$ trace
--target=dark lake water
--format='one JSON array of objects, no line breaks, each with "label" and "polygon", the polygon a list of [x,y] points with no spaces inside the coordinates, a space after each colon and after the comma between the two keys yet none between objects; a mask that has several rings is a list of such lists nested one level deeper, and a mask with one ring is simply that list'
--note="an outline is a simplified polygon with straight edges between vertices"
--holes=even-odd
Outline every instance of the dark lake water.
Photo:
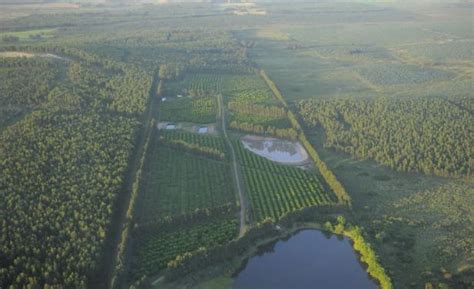
[{"label": "dark lake water", "polygon": [[286,240],[280,240],[261,249],[259,254],[249,259],[234,279],[233,289],[378,289],[376,283],[370,279],[365,270],[359,262],[355,253],[348,239],[332,235],[328,236],[317,230],[302,230]]}]

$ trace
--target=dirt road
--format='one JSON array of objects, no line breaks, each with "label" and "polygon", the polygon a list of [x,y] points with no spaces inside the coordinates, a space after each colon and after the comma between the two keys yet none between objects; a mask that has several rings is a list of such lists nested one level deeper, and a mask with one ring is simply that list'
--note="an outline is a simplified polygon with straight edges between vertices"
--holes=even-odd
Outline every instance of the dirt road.
[{"label": "dirt road", "polygon": [[230,150],[232,161],[232,166],[234,181],[239,195],[240,211],[240,221],[239,238],[243,236],[247,230],[246,217],[247,206],[243,190],[243,184],[240,173],[240,168],[236,156],[235,150],[231,141],[227,133],[226,126],[225,113],[225,109],[222,95],[219,95],[218,98],[219,111],[219,115],[221,122],[221,126],[224,137],[227,144]]}]

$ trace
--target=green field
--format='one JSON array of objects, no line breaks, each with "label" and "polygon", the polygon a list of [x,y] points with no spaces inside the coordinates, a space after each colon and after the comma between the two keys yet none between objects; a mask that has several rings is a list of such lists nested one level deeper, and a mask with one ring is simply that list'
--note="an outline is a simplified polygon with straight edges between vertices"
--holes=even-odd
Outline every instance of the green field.
[{"label": "green field", "polygon": [[165,94],[168,95],[182,94],[183,95],[195,95],[199,94],[202,95],[207,94],[214,95],[221,91],[222,82],[225,77],[219,74],[203,73],[191,73],[186,73],[181,80],[177,80],[167,84],[165,88]]},{"label": "green field", "polygon": [[245,149],[240,142],[235,142],[238,158],[242,166],[244,180],[246,187],[246,192],[250,201],[252,221],[257,222],[269,218],[276,220],[294,211],[307,207],[322,205],[330,205],[335,204],[337,200],[334,195],[323,188],[321,178],[313,172],[304,171],[304,169],[281,165],[254,154]]},{"label": "green field", "polygon": [[222,137],[216,136],[211,136],[194,133],[190,133],[181,131],[171,131],[163,130],[160,134],[160,140],[166,145],[177,148],[181,148],[204,156],[213,157],[219,160],[224,160],[226,157],[226,150],[224,140]]},{"label": "green field", "polygon": [[140,199],[140,219],[143,223],[166,217],[172,217],[192,212],[197,209],[202,209],[224,205],[230,203],[235,203],[235,194],[231,180],[229,163],[210,159],[180,150],[166,147],[156,142],[151,144],[145,167],[145,173],[143,182],[144,186]]},{"label": "green field", "polygon": [[148,228],[144,237],[138,237],[137,252],[136,259],[132,261],[134,265],[133,274],[137,277],[154,273],[166,268],[169,262],[174,260],[178,256],[188,252],[192,252],[201,248],[209,248],[213,246],[225,244],[236,236],[238,227],[237,220],[229,218],[225,219],[219,218],[193,224],[189,228],[185,225],[180,225],[180,230],[174,230],[164,231],[159,229]]},{"label": "green field", "polygon": [[182,98],[175,98],[164,101],[160,107],[160,118],[162,121],[185,122],[201,123],[203,124],[215,122],[217,110],[216,101],[215,97],[209,96],[210,97]]},{"label": "green field", "polygon": [[31,41],[46,38],[46,39],[54,37],[56,32],[56,29],[36,29],[32,30],[13,32],[8,32],[0,33],[0,39],[4,42],[8,43],[7,38],[14,37],[18,38],[19,41]]}]

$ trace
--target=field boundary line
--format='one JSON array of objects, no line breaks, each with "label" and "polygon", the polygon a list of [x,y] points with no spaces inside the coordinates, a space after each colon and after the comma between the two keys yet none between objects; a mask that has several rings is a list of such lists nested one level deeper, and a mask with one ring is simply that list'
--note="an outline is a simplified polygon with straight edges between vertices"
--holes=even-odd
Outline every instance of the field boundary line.
[{"label": "field boundary line", "polygon": [[288,104],[276,85],[269,77],[262,68],[258,72],[262,79],[264,80],[268,87],[272,92],[275,98],[281,102],[281,103],[287,110],[288,117],[294,129],[296,129],[298,133],[298,138],[307,151],[326,182],[338,199],[339,203],[351,206],[351,198],[343,186],[326,164],[320,157],[318,153],[308,140],[303,129],[298,119],[295,114],[290,108]]},{"label": "field boundary line", "polygon": [[114,253],[110,258],[112,259],[106,274],[105,279],[106,284],[105,288],[121,288],[122,275],[127,263],[126,257],[129,243],[130,233],[132,226],[134,209],[139,191],[141,176],[145,158],[155,121],[153,119],[153,113],[156,106],[156,101],[159,96],[159,91],[156,90],[162,87],[162,81],[157,79],[159,78],[155,73],[150,90],[149,99],[143,121],[143,126],[137,137],[137,150],[132,159],[130,164],[131,170],[127,176],[128,180],[124,189],[126,195],[124,200],[124,204],[121,208],[118,224],[118,230],[114,246]]}]

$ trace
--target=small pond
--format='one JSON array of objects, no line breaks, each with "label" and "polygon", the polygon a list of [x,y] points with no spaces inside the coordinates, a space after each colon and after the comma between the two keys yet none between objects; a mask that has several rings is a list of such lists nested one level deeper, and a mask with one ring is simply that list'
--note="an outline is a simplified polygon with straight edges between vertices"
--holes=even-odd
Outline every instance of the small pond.
[{"label": "small pond", "polygon": [[282,163],[299,165],[307,161],[308,155],[306,151],[303,147],[299,142],[280,139],[246,135],[241,140],[245,148],[253,152],[270,160]]},{"label": "small pond", "polygon": [[360,263],[348,239],[338,236],[326,234],[316,230],[301,230],[286,240],[280,240],[261,248],[257,255],[248,260],[234,278],[233,289],[318,289],[378,289],[377,285],[368,275]]},{"label": "small pond", "polygon": [[209,128],[206,126],[202,126],[198,128],[198,133],[203,134],[209,133],[208,132]]}]

